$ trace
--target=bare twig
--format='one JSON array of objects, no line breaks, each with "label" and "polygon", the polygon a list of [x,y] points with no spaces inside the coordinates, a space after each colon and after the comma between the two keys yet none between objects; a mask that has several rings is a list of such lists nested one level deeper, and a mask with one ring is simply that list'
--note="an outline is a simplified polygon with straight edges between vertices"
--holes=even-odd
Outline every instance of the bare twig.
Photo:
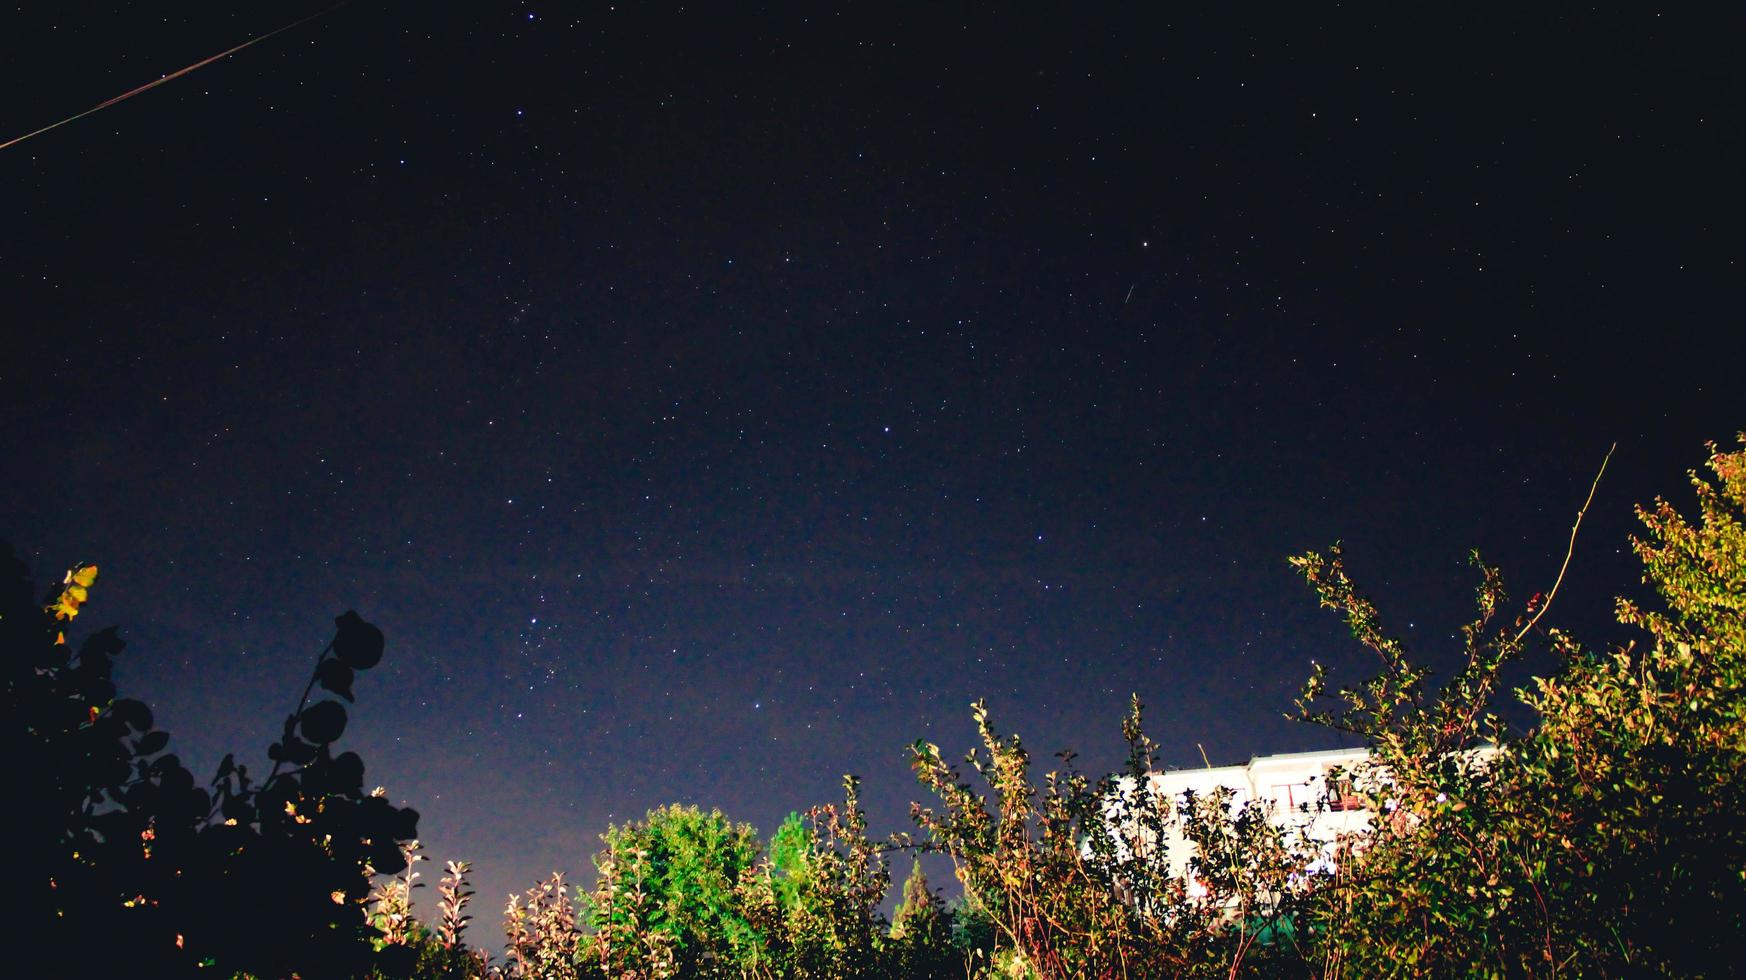
[{"label": "bare twig", "polygon": [[1545,600],[1533,616],[1512,641],[1512,645],[1520,643],[1534,628],[1550,607],[1560,587],[1573,556],[1577,536],[1582,522],[1594,498],[1597,489],[1612,455],[1618,446],[1615,442],[1609,449],[1591,485],[1588,495],[1578,513],[1570,533],[1567,552],[1555,581]]}]

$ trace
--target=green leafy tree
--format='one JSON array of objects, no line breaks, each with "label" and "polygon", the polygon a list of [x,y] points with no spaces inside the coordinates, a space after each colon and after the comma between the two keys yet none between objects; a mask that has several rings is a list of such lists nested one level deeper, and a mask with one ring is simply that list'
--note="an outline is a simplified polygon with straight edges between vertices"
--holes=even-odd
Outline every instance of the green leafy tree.
[{"label": "green leafy tree", "polygon": [[643,820],[612,827],[602,836],[603,848],[595,860],[599,880],[587,903],[587,918],[593,930],[591,955],[611,977],[735,976],[737,951],[754,943],[751,930],[741,913],[735,890],[742,876],[754,867],[763,849],[752,826],[730,823],[718,809],[706,813],[697,807],[676,804],[649,811]]},{"label": "green leafy tree", "polygon": [[[1746,452],[1710,448],[1715,485],[1692,473],[1699,514],[1690,522],[1663,499],[1638,511],[1648,536],[1633,541],[1659,608],[1620,599],[1617,618],[1644,635],[1606,653],[1590,653],[1562,631],[1538,628],[1559,583],[1505,626],[1494,621],[1506,602],[1500,575],[1482,564],[1477,618],[1465,631],[1466,665],[1435,694],[1348,576],[1338,551],[1295,560],[1326,605],[1342,611],[1355,637],[1380,655],[1383,672],[1340,693],[1341,711],[1311,710],[1325,683],[1318,669],[1303,698],[1305,718],[1365,736],[1383,774],[1368,795],[1373,831],[1348,850],[1309,913],[1323,976],[1424,975],[1554,976],[1691,976],[1733,972],[1736,940],[1746,924],[1746,731]],[[1517,694],[1540,715],[1532,730],[1514,738],[1487,711],[1502,669],[1538,637],[1560,657],[1560,669]]]},{"label": "green leafy tree", "polygon": [[803,837],[793,832],[792,822],[772,847],[775,863],[783,868],[778,903],[782,918],[780,928],[769,931],[783,960],[784,975],[799,977],[867,977],[887,975],[884,943],[886,927],[876,907],[889,889],[890,879],[882,849],[868,838],[865,816],[858,803],[859,781],[853,776],[844,777],[844,803],[811,808]]},{"label": "green leafy tree", "polygon": [[845,777],[845,801],[790,815],[775,831],[767,854],[750,826],[730,823],[720,812],[676,805],[650,811],[644,820],[609,829],[596,862],[600,877],[586,904],[592,934],[586,946],[589,966],[609,978],[686,976],[840,978],[891,976],[887,926],[877,909],[890,885],[882,846],[869,839],[854,777]]}]

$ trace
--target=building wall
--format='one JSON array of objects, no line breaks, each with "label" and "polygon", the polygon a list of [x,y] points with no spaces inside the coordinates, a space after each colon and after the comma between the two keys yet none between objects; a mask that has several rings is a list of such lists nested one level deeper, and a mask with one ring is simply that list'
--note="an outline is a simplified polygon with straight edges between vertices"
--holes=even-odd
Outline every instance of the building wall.
[{"label": "building wall", "polygon": [[[1350,792],[1349,784],[1329,785],[1329,771],[1338,770],[1346,774],[1363,773],[1369,756],[1363,748],[1257,756],[1245,765],[1178,770],[1150,774],[1148,788],[1154,797],[1178,806],[1187,792],[1203,797],[1222,787],[1233,791],[1233,808],[1253,801],[1261,804],[1276,827],[1301,830],[1324,845],[1324,860],[1338,837],[1368,830],[1369,814]],[[1147,832],[1121,820],[1112,805],[1111,816],[1119,840],[1125,843],[1123,850],[1161,851],[1173,874],[1183,874],[1193,853],[1193,845],[1183,838],[1178,827],[1171,825],[1162,846]],[[1117,782],[1119,794],[1132,794],[1134,780],[1125,777]]]}]

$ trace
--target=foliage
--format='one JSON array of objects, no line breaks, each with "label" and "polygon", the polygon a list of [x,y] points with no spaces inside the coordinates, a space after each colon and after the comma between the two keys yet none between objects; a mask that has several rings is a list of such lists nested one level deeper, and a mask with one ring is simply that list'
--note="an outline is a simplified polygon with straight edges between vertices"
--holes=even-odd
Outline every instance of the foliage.
[{"label": "foliage", "polygon": [[642,820],[608,828],[596,859],[598,882],[582,899],[580,915],[570,907],[558,877],[509,904],[504,925],[510,940],[509,974],[530,977],[602,977],[624,980],[676,977],[785,977],[818,978],[963,976],[962,958],[952,947],[952,917],[920,880],[895,938],[877,908],[890,884],[884,854],[889,846],[869,839],[855,778],[844,778],[845,802],[790,815],[775,831],[767,850],[751,827],[694,806],[674,805],[651,810]]},{"label": "foliage", "polygon": [[591,958],[608,977],[735,976],[852,977],[885,975],[885,926],[876,909],[890,883],[881,848],[868,838],[855,778],[845,778],[845,802],[791,815],[773,835],[768,853],[750,826],[730,823],[720,812],[676,805],[650,811],[643,821],[612,828],[602,838],[605,847],[595,860],[600,878],[588,901]]},{"label": "foliage", "polygon": [[[109,974],[657,980],[663,978],[1374,976],[1694,976],[1732,972],[1732,941],[1746,927],[1746,671],[1746,434],[1738,451],[1710,450],[1711,481],[1694,474],[1695,518],[1660,500],[1637,511],[1647,533],[1633,542],[1655,602],[1618,601],[1618,619],[1640,637],[1601,654],[1542,624],[1564,575],[1512,615],[1500,572],[1479,560],[1475,618],[1461,631],[1460,668],[1441,684],[1385,629],[1380,613],[1349,575],[1339,546],[1291,562],[1381,664],[1377,674],[1333,693],[1316,665],[1297,706],[1300,719],[1364,738],[1371,760],[1349,775],[1369,828],[1326,849],[1226,790],[1168,798],[1155,789],[1156,753],[1135,698],[1121,727],[1129,755],[1123,772],[1093,781],[1075,770],[1070,752],[1037,783],[1024,744],[995,730],[981,701],[972,706],[981,744],[966,760],[975,784],[926,742],[912,747],[912,770],[938,802],[911,807],[920,838],[870,839],[856,779],[845,778],[843,802],[789,815],[764,846],[752,828],[694,806],[669,805],[603,834],[594,889],[573,898],[559,874],[508,901],[506,961],[500,971],[466,944],[469,863],[448,862],[432,927],[416,919],[417,815],[363,789],[363,761],[332,749],[344,732],[356,674],[381,660],[382,633],[347,612],[269,755],[274,766],[260,782],[228,755],[207,790],[197,787],[144,703],[118,697],[110,672],[124,645],[113,628],[91,634],[74,655],[64,633],[89,603],[98,570],[77,564],[45,600],[36,600],[17,559],[0,579],[0,640],[6,642],[4,747],[22,762],[16,856],[25,871],[21,926],[51,948],[78,946],[81,972]],[[944,904],[915,862],[891,924],[880,916],[891,849],[940,852],[952,860],[962,897]],[[1492,713],[1504,669],[1543,643],[1557,656],[1557,670],[1515,693],[1539,720],[1514,734]],[[1173,873],[1164,849],[1177,840],[1192,850],[1185,874]]]},{"label": "foliage", "polygon": [[1594,656],[1559,637],[1568,666],[1525,696],[1545,720],[1521,749],[1521,790],[1538,794],[1526,827],[1548,845],[1542,875],[1558,887],[1549,918],[1552,952],[1614,971],[1688,975],[1730,967],[1737,958],[1734,941],[1746,925],[1746,748],[1746,502],[1746,451],[1720,453],[1712,445],[1709,463],[1718,485],[1691,474],[1699,508],[1697,524],[1688,523],[1665,499],[1637,512],[1649,534],[1632,542],[1663,608],[1651,610],[1624,598],[1618,602],[1618,620],[1646,632],[1645,640]]},{"label": "foliage", "polygon": [[471,862],[450,860],[446,865],[446,872],[439,886],[439,924],[437,935],[442,945],[448,949],[463,947],[465,930],[472,917],[464,911],[474,895],[467,882],[467,876],[471,871]]},{"label": "foliage", "polygon": [[[964,906],[990,926],[993,948],[986,961],[971,964],[997,975],[1055,977],[1222,975],[1280,958],[1258,941],[1276,932],[1297,894],[1290,880],[1306,863],[1256,803],[1237,806],[1227,792],[1171,801],[1150,790],[1155,752],[1141,725],[1141,706],[1135,698],[1122,729],[1130,747],[1126,775],[1092,782],[1072,768],[1072,754],[1063,753],[1064,770],[1046,773],[1040,795],[1029,779],[1029,757],[1017,736],[1002,737],[993,730],[981,701],[972,706],[986,756],[974,750],[966,761],[994,791],[987,799],[942,760],[937,746],[918,742],[911,752],[917,777],[941,799],[941,811],[914,805],[911,813],[929,844],[951,856],[964,891]],[[1174,831],[1198,847],[1190,872],[1200,887],[1194,892],[1159,859],[1158,843]]]},{"label": "foliage", "polygon": [[865,815],[858,803],[859,781],[852,776],[844,778],[845,804],[813,807],[803,820],[792,814],[773,837],[769,858],[742,879],[738,893],[759,945],[742,949],[741,967],[749,972],[792,977],[868,977],[889,975],[886,927],[876,907],[889,888],[889,874],[882,848],[867,837]]},{"label": "foliage", "polygon": [[967,965],[953,944],[952,917],[941,897],[931,889],[918,857],[903,884],[901,901],[894,914],[889,934],[888,961],[892,968],[892,975],[917,978],[944,978],[965,975]]},{"label": "foliage", "polygon": [[748,941],[748,926],[738,910],[734,891],[742,873],[752,868],[762,847],[750,825],[730,823],[718,810],[706,813],[693,806],[674,805],[650,811],[643,821],[612,827],[602,836],[604,847],[596,859],[599,880],[586,909],[595,934],[591,946],[603,967],[611,976],[727,976],[736,948]]},{"label": "foliage", "polygon": [[[122,971],[170,977],[202,969],[277,977],[296,973],[342,976],[362,973],[376,958],[364,909],[369,866],[391,874],[404,866],[398,842],[415,837],[418,814],[363,789],[364,764],[354,752],[332,753],[346,723],[346,709],[334,700],[310,700],[317,688],[351,701],[354,672],[374,666],[382,657],[383,634],[352,612],[338,618],[336,636],[318,658],[314,675],[269,755],[275,766],[259,783],[227,755],[209,790],[197,787],[143,702],[117,697],[111,665],[124,646],[114,628],[95,632],[73,654],[64,632],[86,603],[98,573],[93,565],[76,565],[44,604],[33,603],[22,563],[11,557],[0,590],[0,638],[4,643],[5,748],[22,763],[18,796],[30,801],[15,832],[24,873],[23,927],[49,948],[78,948],[87,973]],[[106,936],[104,943],[77,942],[90,934]]]},{"label": "foliage", "polygon": [[[404,866],[399,875],[385,876],[376,884],[368,897],[370,923],[381,934],[375,945],[379,948],[388,945],[408,945],[416,923],[413,917],[413,890],[425,886],[416,880],[421,876],[415,866],[426,859],[420,852],[423,848],[418,840],[404,842],[401,850]],[[366,868],[366,873],[373,877],[374,868]]]},{"label": "foliage", "polygon": [[470,980],[489,975],[487,958],[481,953],[467,948],[462,939],[469,916],[463,911],[472,894],[464,879],[471,866],[466,862],[448,861],[447,872],[439,886],[439,927],[434,931],[415,917],[412,892],[421,886],[417,864],[425,860],[419,840],[404,842],[401,851],[406,865],[397,875],[380,876],[369,897],[370,923],[379,931],[374,946],[384,953],[371,975],[374,980],[388,980],[395,977],[414,977],[429,980]]},{"label": "foliage", "polygon": [[512,976],[542,980],[561,980],[575,976],[582,945],[582,936],[577,924],[576,913],[564,885],[561,874],[555,873],[548,879],[536,885],[520,897],[512,895],[505,910],[504,926],[507,942],[507,963]]},{"label": "foliage", "polygon": [[[1124,727],[1131,758],[1123,776],[1091,783],[1066,765],[1034,785],[1023,744],[995,732],[980,701],[973,707],[982,745],[967,761],[991,791],[985,797],[925,742],[913,747],[913,768],[941,804],[912,809],[926,846],[950,854],[965,892],[957,928],[984,921],[992,950],[970,964],[977,975],[1055,977],[1243,975],[1392,976],[1704,975],[1732,971],[1729,946],[1746,925],[1746,617],[1746,450],[1724,453],[1710,447],[1715,485],[1693,474],[1699,513],[1690,522],[1664,500],[1638,512],[1649,534],[1633,543],[1661,603],[1656,610],[1620,599],[1619,620],[1646,635],[1606,654],[1589,653],[1563,632],[1540,626],[1564,576],[1510,617],[1502,575],[1473,556],[1480,578],[1475,619],[1462,630],[1461,667],[1440,685],[1383,626],[1379,612],[1348,575],[1340,548],[1292,559],[1325,606],[1342,612],[1354,637],[1381,661],[1378,673],[1327,698],[1327,674],[1317,665],[1298,704],[1301,719],[1364,738],[1371,760],[1347,776],[1367,812],[1369,831],[1337,842],[1331,861],[1316,843],[1283,831],[1255,804],[1240,806],[1225,792],[1162,801],[1147,791],[1153,755],[1136,702]],[[1516,694],[1540,716],[1528,732],[1513,736],[1492,712],[1504,668],[1541,642],[1558,654],[1560,669]],[[1156,849],[1171,834],[1194,845],[1186,876],[1173,877]]]},{"label": "foliage", "polygon": [[[1311,916],[1323,975],[1696,975],[1732,971],[1731,943],[1746,927],[1746,828],[1738,818],[1746,804],[1746,698],[1746,452],[1722,453],[1712,446],[1709,464],[1720,486],[1692,474],[1699,510],[1693,525],[1664,500],[1637,511],[1649,534],[1633,543],[1663,607],[1653,611],[1621,598],[1617,618],[1647,635],[1605,654],[1590,653],[1559,630],[1537,631],[1547,600],[1534,597],[1514,623],[1498,629],[1490,623],[1506,600],[1499,575],[1482,565],[1478,618],[1466,630],[1467,665],[1435,697],[1424,692],[1422,670],[1408,665],[1397,641],[1384,636],[1373,606],[1349,583],[1339,552],[1296,560],[1324,603],[1343,611],[1355,637],[1382,656],[1384,672],[1342,695],[1348,707],[1338,714],[1305,710],[1305,717],[1365,736],[1388,777],[1370,797],[1373,831],[1317,897]],[[1518,694],[1541,718],[1531,732],[1513,739],[1485,710],[1503,664],[1519,656],[1531,635],[1542,635],[1561,659],[1560,670]],[[1319,670],[1306,693],[1305,704],[1322,692]]]}]

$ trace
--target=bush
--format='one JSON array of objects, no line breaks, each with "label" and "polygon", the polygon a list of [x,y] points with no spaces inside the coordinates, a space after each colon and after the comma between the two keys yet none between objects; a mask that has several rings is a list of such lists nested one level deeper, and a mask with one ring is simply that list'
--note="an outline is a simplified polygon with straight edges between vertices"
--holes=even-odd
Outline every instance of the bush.
[{"label": "bush", "polygon": [[111,664],[125,646],[113,628],[95,632],[73,654],[64,633],[81,611],[97,578],[96,566],[76,565],[42,605],[34,603],[23,565],[9,553],[0,595],[0,634],[5,644],[5,747],[20,764],[17,795],[28,802],[16,827],[15,860],[23,865],[22,927],[36,945],[63,952],[81,973],[309,975],[352,976],[367,971],[378,958],[363,906],[369,887],[367,868],[393,873],[403,866],[399,842],[415,836],[418,814],[363,789],[364,763],[354,752],[333,754],[347,719],[339,701],[310,698],[318,689],[350,701],[353,672],[373,666],[382,657],[382,633],[353,613],[343,614],[300,702],[268,754],[275,765],[259,783],[228,755],[207,790],[197,787],[144,703],[116,696]]},{"label": "bush", "polygon": [[747,824],[731,824],[718,810],[705,813],[696,807],[675,805],[650,811],[643,821],[612,827],[601,837],[605,846],[595,860],[600,879],[587,905],[587,918],[595,933],[588,949],[611,977],[631,974],[648,977],[733,975],[737,951],[752,941],[734,891],[743,873],[752,869],[762,849],[754,830]]},{"label": "bush", "polygon": [[[912,750],[916,775],[939,799],[939,809],[913,807],[926,846],[951,855],[965,891],[959,923],[985,922],[989,953],[971,964],[978,975],[1024,977],[1311,975],[1326,977],[1412,976],[1703,975],[1733,972],[1735,938],[1746,930],[1746,605],[1746,449],[1724,453],[1710,446],[1713,483],[1692,474],[1699,512],[1690,522],[1663,499],[1638,511],[1648,535],[1633,543],[1660,602],[1655,610],[1621,598],[1617,618],[1643,635],[1605,654],[1590,653],[1561,631],[1540,626],[1564,576],[1509,618],[1502,575],[1473,556],[1480,578],[1475,619],[1463,630],[1463,666],[1440,687],[1381,624],[1380,614],[1348,575],[1340,548],[1292,559],[1325,606],[1342,612],[1355,638],[1379,657],[1380,672],[1326,700],[1327,676],[1316,666],[1299,702],[1299,718],[1364,738],[1373,756],[1363,798],[1371,830],[1341,843],[1329,873],[1305,874],[1320,852],[1271,826],[1261,811],[1220,795],[1163,802],[1144,792],[1153,758],[1136,701],[1124,729],[1131,756],[1125,778],[1090,781],[1066,765],[1035,785],[1021,741],[995,733],[980,702],[973,707],[983,746],[967,760],[992,792],[985,797],[925,742]],[[1525,735],[1511,735],[1492,713],[1503,668],[1540,642],[1559,656],[1559,670],[1517,694],[1540,719]],[[1206,892],[1194,895],[1146,851],[1168,832],[1181,833],[1198,849],[1189,871]]]},{"label": "bush", "polygon": [[[590,965],[609,977],[890,977],[894,952],[877,907],[890,883],[881,848],[868,838],[855,778],[845,778],[845,802],[791,815],[774,833],[767,853],[751,826],[729,822],[720,812],[676,805],[650,811],[643,821],[612,828],[602,837],[605,847],[595,860],[600,877],[586,904],[591,936],[584,946]],[[911,936],[912,952],[923,939],[944,935],[930,929]]]},{"label": "bush", "polygon": [[[1559,630],[1537,630],[1548,601],[1537,597],[1505,628],[1490,625],[1506,598],[1496,570],[1481,566],[1480,615],[1466,631],[1468,655],[1464,669],[1433,698],[1345,574],[1339,554],[1297,561],[1326,604],[1343,611],[1356,637],[1382,655],[1386,672],[1344,694],[1347,711],[1307,717],[1363,734],[1391,774],[1391,819],[1379,819],[1365,849],[1318,897],[1315,913],[1325,975],[1364,976],[1399,970],[1462,975],[1696,975],[1731,970],[1733,942],[1746,923],[1746,754],[1746,521],[1746,452],[1721,453],[1712,445],[1709,465],[1720,485],[1691,476],[1700,511],[1693,525],[1664,500],[1637,511],[1649,535],[1632,543],[1664,608],[1654,612],[1621,598],[1617,618],[1646,635],[1606,654],[1591,654]],[[1539,634],[1561,657],[1561,670],[1518,694],[1541,718],[1527,735],[1513,739],[1485,710],[1501,669]],[[1484,765],[1463,751],[1484,739],[1501,749]],[[1319,673],[1307,694],[1320,694]]]},{"label": "bush", "polygon": [[[1236,807],[1227,792],[1172,802],[1146,790],[1156,748],[1143,732],[1141,704],[1135,698],[1122,728],[1130,749],[1126,777],[1089,780],[1072,768],[1072,754],[1063,753],[1064,770],[1047,773],[1040,793],[1029,778],[1029,758],[1018,736],[1002,737],[993,730],[981,701],[972,706],[983,746],[966,760],[994,792],[985,798],[929,743],[916,743],[911,761],[919,779],[941,799],[941,810],[911,806],[926,846],[950,855],[963,888],[963,918],[982,925],[990,947],[970,961],[973,969],[999,976],[1067,978],[1216,975],[1271,970],[1282,955],[1262,938],[1277,935],[1298,897],[1289,879],[1309,861],[1254,803]],[[1150,846],[1174,829],[1199,848],[1191,870],[1205,889],[1191,896],[1183,879],[1172,875]]]}]

